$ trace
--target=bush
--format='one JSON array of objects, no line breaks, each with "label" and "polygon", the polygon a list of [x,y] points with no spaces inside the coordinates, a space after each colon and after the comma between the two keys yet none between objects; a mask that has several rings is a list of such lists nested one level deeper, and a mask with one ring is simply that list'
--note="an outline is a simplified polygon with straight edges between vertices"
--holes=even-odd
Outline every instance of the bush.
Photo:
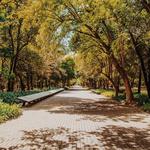
[{"label": "bush", "polygon": [[143,110],[149,112],[150,112],[150,103],[146,103],[145,105],[144,103]]},{"label": "bush", "polygon": [[11,104],[17,103],[18,105],[19,101],[18,102],[17,97],[29,95],[45,91],[49,90],[53,90],[57,88],[51,87],[47,88],[43,88],[42,90],[38,89],[35,89],[30,91],[26,91],[12,92],[0,92],[0,102],[1,100],[6,103]]},{"label": "bush", "polygon": [[138,105],[142,106],[150,102],[150,100],[147,95],[144,94],[134,93],[134,97],[136,101],[138,104]]},{"label": "bush", "polygon": [[15,93],[11,92],[6,92],[8,93],[3,93],[2,97],[1,97],[3,100],[3,102],[11,104],[16,103],[17,103],[17,95]]},{"label": "bush", "polygon": [[38,90],[34,90],[32,91],[26,91],[12,92],[4,92],[0,93],[0,100],[1,98],[3,102],[10,104],[19,103],[19,101],[17,101],[17,97],[29,95],[34,94],[42,91]]},{"label": "bush", "polygon": [[117,97],[113,97],[113,99],[119,101],[120,102],[126,99],[126,96],[123,94],[119,94]]},{"label": "bush", "polygon": [[19,105],[14,104],[12,105],[0,102],[0,123],[7,121],[7,120],[15,118],[19,116],[20,114],[21,116],[21,110],[19,106]]}]

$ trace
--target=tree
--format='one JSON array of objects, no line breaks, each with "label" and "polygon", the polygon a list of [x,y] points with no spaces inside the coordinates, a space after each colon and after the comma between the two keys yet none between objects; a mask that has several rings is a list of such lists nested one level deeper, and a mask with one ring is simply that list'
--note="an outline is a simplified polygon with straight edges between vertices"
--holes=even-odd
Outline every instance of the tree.
[{"label": "tree", "polygon": [[67,57],[63,60],[61,64],[61,68],[65,71],[65,75],[67,75],[63,77],[63,84],[64,82],[63,86],[65,86],[67,82],[67,86],[70,86],[70,80],[74,78],[75,76],[75,63],[72,57],[69,56]]}]

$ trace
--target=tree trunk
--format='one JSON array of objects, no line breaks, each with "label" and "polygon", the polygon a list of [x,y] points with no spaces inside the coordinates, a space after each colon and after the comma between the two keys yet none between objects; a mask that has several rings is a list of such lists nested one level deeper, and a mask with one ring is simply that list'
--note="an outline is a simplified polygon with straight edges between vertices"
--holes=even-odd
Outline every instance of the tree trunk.
[{"label": "tree trunk", "polygon": [[7,87],[7,91],[10,92],[14,91],[14,86],[15,82],[14,78],[9,78],[8,81]]},{"label": "tree trunk", "polygon": [[134,88],[135,81],[135,77],[134,76],[131,80],[131,88]]},{"label": "tree trunk", "polygon": [[12,78],[12,74],[15,72],[13,72],[14,68],[13,70],[14,62],[14,58],[11,58],[10,66],[9,75],[7,86],[7,91],[10,92],[14,91],[14,81],[15,83],[14,78],[13,76]]},{"label": "tree trunk", "polygon": [[[147,91],[149,99],[150,97],[150,79],[148,79],[148,76],[150,76],[150,73],[148,72],[147,72],[143,57],[142,56],[141,52],[142,50],[140,46],[140,43],[137,43],[134,38],[133,34],[130,32],[128,33],[130,34],[135,50],[135,51],[138,57],[141,67],[144,79]],[[150,62],[149,63],[150,65]]]},{"label": "tree trunk", "polygon": [[32,91],[34,87],[33,84],[33,76],[31,72],[30,74],[30,79],[31,89]]},{"label": "tree trunk", "polygon": [[28,72],[27,75],[27,90],[30,90],[30,78]]},{"label": "tree trunk", "polygon": [[22,91],[25,91],[25,85],[21,75],[18,75],[18,76],[20,80],[20,87]]},{"label": "tree trunk", "polygon": [[126,100],[127,104],[131,104],[134,103],[134,99],[132,90],[130,84],[128,77],[125,70],[121,67],[116,59],[112,53],[110,57],[111,58],[114,65],[122,78],[124,83],[126,95]]},{"label": "tree trunk", "polygon": [[141,91],[141,81],[142,73],[140,68],[139,71],[139,75],[138,88],[138,92],[140,95]]},{"label": "tree trunk", "polygon": [[119,86],[115,86],[114,89],[115,87],[115,97],[118,97],[119,93]]},{"label": "tree trunk", "polygon": [[119,91],[119,85],[117,81],[117,85],[110,76],[104,73],[102,73],[112,84],[115,90],[115,97],[118,97]]}]

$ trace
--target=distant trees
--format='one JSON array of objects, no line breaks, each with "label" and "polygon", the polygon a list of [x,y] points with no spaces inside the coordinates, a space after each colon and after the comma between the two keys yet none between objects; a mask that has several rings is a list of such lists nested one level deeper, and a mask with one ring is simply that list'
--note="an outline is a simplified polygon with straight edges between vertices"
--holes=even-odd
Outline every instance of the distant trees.
[{"label": "distant trees", "polygon": [[42,57],[39,56],[39,54],[36,54],[38,53],[31,50],[28,50],[24,49],[20,55],[16,68],[16,76],[19,81],[19,86],[20,86],[19,88],[24,91],[25,89],[30,90],[34,88],[39,88],[40,86],[38,85],[40,81],[39,76],[42,75],[42,70],[44,69],[42,69],[44,65],[44,61]]},{"label": "distant trees", "polygon": [[64,75],[62,77],[63,86],[68,85],[66,86],[70,86],[70,80],[74,78],[75,78],[75,63],[73,58],[68,56],[68,57],[65,58],[62,62],[60,66],[61,66],[61,67],[64,71]]}]

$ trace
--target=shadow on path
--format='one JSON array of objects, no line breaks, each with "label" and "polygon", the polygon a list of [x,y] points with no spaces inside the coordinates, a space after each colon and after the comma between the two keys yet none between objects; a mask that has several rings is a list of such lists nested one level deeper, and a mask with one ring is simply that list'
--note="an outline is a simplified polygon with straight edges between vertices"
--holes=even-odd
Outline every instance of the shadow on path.
[{"label": "shadow on path", "polygon": [[[22,140],[24,144],[22,144],[14,146],[8,148],[8,150],[25,150],[29,149],[50,150],[99,150],[103,149],[110,150],[115,150],[119,149],[126,150],[149,150],[150,148],[150,143],[148,131],[136,129],[134,128],[127,128],[115,126],[108,126],[102,130],[95,132],[71,132],[67,129],[62,128],[56,129],[45,129],[29,131],[24,131],[24,135],[22,139]],[[94,144],[86,144],[84,138],[95,136],[100,144],[99,145],[93,142],[92,143]]]}]

